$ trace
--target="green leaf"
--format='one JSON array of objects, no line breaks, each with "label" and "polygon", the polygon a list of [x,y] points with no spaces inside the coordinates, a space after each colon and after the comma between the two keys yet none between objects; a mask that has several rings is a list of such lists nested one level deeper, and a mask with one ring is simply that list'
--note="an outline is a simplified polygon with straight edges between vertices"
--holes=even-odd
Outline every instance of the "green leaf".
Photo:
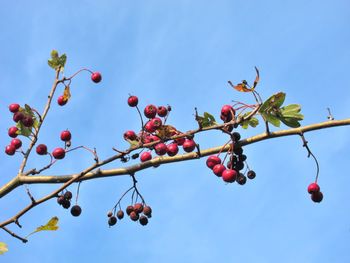
[{"label": "green leaf", "polygon": [[131,147],[135,147],[139,145],[139,142],[136,140],[131,140],[127,139],[127,140],[130,144]]},{"label": "green leaf", "polygon": [[57,70],[59,67],[61,72],[62,70],[63,72],[67,58],[66,54],[59,56],[58,52],[56,50],[52,50],[51,53],[51,58],[52,59],[48,60],[48,65],[52,68],[56,70]]},{"label": "green leaf", "polygon": [[27,236],[28,237],[33,234],[42,231],[55,231],[59,228],[58,225],[57,226],[59,220],[57,216],[53,217],[44,225],[37,227],[38,228]]},{"label": "green leaf", "polygon": [[281,108],[281,113],[282,117],[287,118],[293,118],[299,120],[303,120],[304,118],[304,116],[298,112],[302,111],[300,105],[296,104],[292,104]]},{"label": "green leaf", "polygon": [[301,126],[301,125],[297,119],[293,118],[285,118],[281,117],[280,119],[285,125],[290,127],[293,128],[297,128]]},{"label": "green leaf", "polygon": [[262,115],[264,119],[276,127],[280,127],[280,119],[275,116],[271,114],[265,113],[262,114]]},{"label": "green leaf", "polygon": [[27,137],[29,137],[31,135],[32,129],[31,127],[25,127],[20,120],[19,122],[17,122],[16,126],[18,129],[17,133],[20,135]]},{"label": "green leaf", "polygon": [[259,110],[260,113],[267,112],[280,107],[283,103],[285,99],[286,94],[282,92],[280,92],[278,93],[273,95],[263,103]]},{"label": "green leaf", "polygon": [[[243,129],[247,129],[250,126],[254,128],[255,127],[259,124],[259,122],[257,118],[253,117],[250,118],[240,123],[240,125],[241,125]],[[249,115],[252,112],[247,112],[242,116],[240,117],[243,118]]]},{"label": "green leaf", "polygon": [[1,255],[7,252],[8,251],[8,247],[6,243],[2,242],[0,242],[0,255]]},{"label": "green leaf", "polygon": [[56,50],[52,50],[51,53],[51,58],[53,59],[57,59],[58,57],[58,52]]},{"label": "green leaf", "polygon": [[197,120],[201,125],[204,129],[204,127],[209,127],[214,125],[217,124],[215,120],[214,116],[207,112],[204,112],[204,116],[197,116]]}]

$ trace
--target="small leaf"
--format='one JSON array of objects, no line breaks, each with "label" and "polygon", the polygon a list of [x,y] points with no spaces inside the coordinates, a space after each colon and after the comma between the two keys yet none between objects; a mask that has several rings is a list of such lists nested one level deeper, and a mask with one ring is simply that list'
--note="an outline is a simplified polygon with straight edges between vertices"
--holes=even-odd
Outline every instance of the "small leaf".
[{"label": "small leaf", "polygon": [[58,52],[56,50],[52,50],[51,53],[51,57],[53,60],[58,58]]},{"label": "small leaf", "polygon": [[31,135],[31,131],[32,131],[31,127],[25,127],[20,120],[19,122],[17,122],[16,126],[18,129],[17,133],[20,135],[27,137],[29,137]]},{"label": "small leaf", "polygon": [[42,231],[55,231],[59,228],[58,225],[57,226],[59,220],[57,216],[53,217],[47,222],[47,224],[37,227],[37,228],[34,232],[30,233],[27,237],[35,233]]},{"label": "small leaf", "polygon": [[67,87],[66,85],[64,90],[63,97],[65,101],[66,99],[66,101],[70,99],[71,98],[70,87],[68,84]]},{"label": "small leaf", "polygon": [[178,133],[177,129],[174,127],[170,125],[163,125],[156,130],[156,135],[161,138],[168,138],[173,136]]},{"label": "small leaf", "polygon": [[204,127],[209,127],[214,125],[217,124],[214,117],[210,113],[206,112],[205,111],[203,116],[197,116],[197,120],[201,125],[204,129]]},{"label": "small leaf", "polygon": [[6,243],[2,242],[0,242],[0,255],[1,255],[7,252],[8,251],[8,247]]},{"label": "small leaf", "polygon": [[280,108],[280,107],[283,103],[285,99],[286,94],[282,92],[280,92],[278,93],[273,95],[263,103],[259,110],[260,113],[267,112],[268,112],[274,109],[275,108]]},{"label": "small leaf", "polygon": [[229,84],[235,89],[240,92],[251,92],[254,90],[249,88],[248,88],[246,84],[244,83],[240,83],[236,85],[233,85],[231,81],[228,81]]},{"label": "small leaf", "polygon": [[265,113],[262,114],[262,115],[264,119],[276,127],[280,127],[280,120],[275,116],[271,114]]},{"label": "small leaf", "polygon": [[285,125],[293,128],[297,128],[301,126],[297,119],[293,118],[285,118],[281,117],[280,119]]},{"label": "small leaf", "polygon": [[[259,124],[259,120],[257,118],[253,117],[250,118],[240,123],[240,125],[241,125],[243,129],[247,129],[250,126],[254,128],[255,127]],[[243,118],[249,115],[250,113],[251,115],[251,112],[247,112],[243,115],[238,117],[240,117]]]}]

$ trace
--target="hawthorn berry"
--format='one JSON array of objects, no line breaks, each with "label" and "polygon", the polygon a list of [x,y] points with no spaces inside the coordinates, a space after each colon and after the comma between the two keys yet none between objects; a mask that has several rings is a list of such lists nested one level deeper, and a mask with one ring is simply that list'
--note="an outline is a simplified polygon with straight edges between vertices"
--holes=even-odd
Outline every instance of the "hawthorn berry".
[{"label": "hawthorn berry", "polygon": [[188,152],[188,153],[193,151],[196,147],[196,146],[195,142],[191,139],[186,139],[182,146],[183,146],[183,150],[186,152]]},{"label": "hawthorn berry", "polygon": [[228,169],[222,172],[222,179],[226,182],[227,182],[231,183],[235,181],[237,177],[237,173],[238,174],[236,170],[230,169]]},{"label": "hawthorn berry", "polygon": [[236,180],[238,184],[243,185],[245,184],[247,180],[246,176],[242,175],[244,174],[239,174],[239,176],[237,176]]},{"label": "hawthorn berry", "polygon": [[175,143],[170,143],[172,144],[168,144],[167,147],[167,154],[170,156],[175,156],[178,152],[179,148],[178,150],[178,145]]},{"label": "hawthorn berry", "polygon": [[9,111],[13,113],[15,113],[19,111],[20,107],[20,105],[16,103],[12,103],[14,104],[10,104],[9,107]]},{"label": "hawthorn berry", "polygon": [[111,226],[115,225],[117,222],[117,218],[115,216],[111,216],[108,220],[108,225]]},{"label": "hawthorn berry", "polygon": [[65,200],[64,196],[62,195],[61,195],[57,197],[57,202],[59,205],[63,205],[63,203]]},{"label": "hawthorn berry", "polygon": [[163,143],[160,143],[156,144],[154,148],[156,153],[157,154],[161,156],[166,154],[167,152],[167,146]]},{"label": "hawthorn berry", "polygon": [[160,118],[156,117],[151,120],[151,121],[154,128],[157,129],[161,127],[162,125],[162,120]]},{"label": "hawthorn berry", "polygon": [[319,191],[317,192],[313,192],[311,195],[312,202],[313,201],[317,203],[320,203],[323,199],[323,193]]},{"label": "hawthorn berry", "polygon": [[136,96],[129,96],[128,101],[128,105],[131,107],[136,107],[138,104],[138,97]]},{"label": "hawthorn berry", "polygon": [[128,205],[130,206],[127,206],[126,211],[127,215],[129,216],[131,212],[135,211],[134,210],[134,207],[132,205]]},{"label": "hawthorn berry", "polygon": [[77,217],[81,214],[82,210],[80,206],[79,205],[76,205],[72,206],[71,210],[71,214],[76,217]]},{"label": "hawthorn berry", "polygon": [[5,147],[5,153],[8,155],[14,155],[16,151],[16,149],[14,145],[11,144]]},{"label": "hawthorn berry", "polygon": [[64,199],[62,203],[62,207],[66,209],[67,209],[71,206],[71,202],[69,200],[65,199]]},{"label": "hawthorn berry", "polygon": [[68,99],[67,99],[62,95],[58,97],[57,101],[58,105],[63,106],[68,102]]},{"label": "hawthorn berry", "polygon": [[66,191],[64,194],[64,198],[67,200],[71,200],[73,196],[71,191]]},{"label": "hawthorn berry", "polygon": [[308,186],[308,190],[307,188],[309,194],[314,194],[312,193],[319,192],[320,190],[320,189],[319,185],[315,182],[316,183],[312,183]]},{"label": "hawthorn berry", "polygon": [[12,139],[10,144],[16,148],[14,149],[19,149],[22,145],[22,141],[20,139],[16,138]]},{"label": "hawthorn berry", "polygon": [[151,152],[143,152],[140,157],[141,162],[145,162],[151,160],[152,158]]},{"label": "hawthorn berry", "polygon": [[18,128],[14,126],[13,126],[9,128],[8,131],[8,135],[13,138],[15,138],[19,135],[17,134]]},{"label": "hawthorn berry", "polygon": [[148,133],[152,133],[155,132],[156,128],[153,123],[152,121],[148,121],[145,125],[144,127],[145,131],[150,132]]},{"label": "hawthorn berry", "polygon": [[249,170],[247,174],[247,177],[250,179],[254,179],[256,177],[256,173],[252,170]]},{"label": "hawthorn berry", "polygon": [[71,140],[71,135],[70,131],[66,130],[64,131],[62,131],[60,135],[61,140],[66,142]]},{"label": "hawthorn berry", "polygon": [[216,164],[213,168],[213,172],[216,176],[221,177],[223,172],[227,169],[226,168],[223,164]]},{"label": "hawthorn berry", "polygon": [[241,136],[239,132],[234,132],[232,133],[232,137],[233,137],[235,142],[238,142],[241,138]]},{"label": "hawthorn berry", "polygon": [[93,72],[91,75],[91,80],[95,83],[99,83],[102,79],[102,77],[100,73],[98,72]]},{"label": "hawthorn berry", "polygon": [[137,212],[133,211],[132,211],[129,216],[132,221],[137,221],[139,218],[139,214]]},{"label": "hawthorn berry", "polygon": [[175,142],[178,146],[182,146],[186,139],[183,137],[182,138],[178,138],[174,140]]},{"label": "hawthorn berry", "polygon": [[224,105],[221,110],[221,115],[225,116],[226,117],[227,117],[233,114],[234,115],[235,115],[235,111],[231,105]]},{"label": "hawthorn berry", "polygon": [[47,146],[44,144],[39,144],[36,148],[36,150],[37,154],[42,155],[46,155],[47,153]]},{"label": "hawthorn berry", "polygon": [[140,224],[143,226],[147,225],[148,223],[148,218],[147,217],[142,215],[139,219]]},{"label": "hawthorn berry", "polygon": [[163,117],[165,117],[167,115],[168,111],[166,107],[164,106],[160,106],[157,108],[157,112],[158,116]]},{"label": "hawthorn berry", "polygon": [[113,216],[113,212],[111,211],[110,210],[107,214],[107,217],[112,217]]},{"label": "hawthorn berry", "polygon": [[24,116],[25,115],[21,112],[17,112],[15,113],[14,113],[13,117],[13,121],[17,123],[18,122],[22,120],[23,120]]},{"label": "hawthorn berry", "polygon": [[65,157],[65,153],[66,153],[64,149],[62,148],[56,148],[52,153],[53,157],[56,159],[63,159]]},{"label": "hawthorn berry", "polygon": [[118,219],[122,219],[124,217],[124,213],[123,210],[119,210],[117,213],[117,217]]},{"label": "hawthorn berry", "polygon": [[144,208],[142,203],[138,203],[134,204],[134,211],[137,213],[142,213],[143,209]]},{"label": "hawthorn berry", "polygon": [[157,113],[157,107],[155,105],[149,104],[151,105],[147,105],[144,109],[144,114],[147,118],[151,119],[155,117]]},{"label": "hawthorn berry", "polygon": [[21,119],[23,125],[26,127],[32,127],[34,123],[34,118],[33,120],[32,116],[27,115],[25,116],[24,116],[22,120]]},{"label": "hawthorn berry", "polygon": [[147,217],[151,217],[152,211],[151,207],[146,205],[145,205],[143,209],[144,216],[145,214]]},{"label": "hawthorn berry", "polygon": [[221,164],[221,160],[218,156],[214,155],[212,155],[208,157],[206,161],[207,168],[208,166],[211,169],[213,169],[214,166],[218,164]]},{"label": "hawthorn berry", "polygon": [[130,140],[132,141],[136,140],[137,136],[135,132],[130,130],[128,131],[126,131],[123,136],[125,140]]}]

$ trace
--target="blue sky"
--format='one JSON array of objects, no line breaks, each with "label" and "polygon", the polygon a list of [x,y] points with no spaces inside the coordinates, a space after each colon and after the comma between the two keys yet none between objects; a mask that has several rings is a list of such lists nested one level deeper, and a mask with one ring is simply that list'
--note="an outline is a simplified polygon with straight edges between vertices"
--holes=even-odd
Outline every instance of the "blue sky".
[{"label": "blue sky", "polygon": [[[1,73],[0,84],[0,148],[8,144],[7,129],[12,123],[7,107],[12,102],[27,103],[41,112],[55,74],[46,64],[52,48],[68,55],[66,76],[83,67],[101,71],[104,80],[98,85],[91,82],[89,74],[82,74],[72,82],[72,99],[62,108],[54,104],[42,132],[40,142],[45,142],[51,150],[59,144],[59,131],[69,128],[73,135],[73,144],[96,147],[102,159],[114,153],[110,147],[128,148],[122,137],[123,131],[139,128],[138,114],[126,105],[128,93],[137,95],[142,106],[152,103],[158,105],[170,104],[173,109],[168,122],[183,131],[196,127],[193,115],[195,106],[200,112],[207,111],[218,117],[221,106],[235,100],[253,103],[251,96],[233,91],[227,84],[227,80],[237,81],[254,79],[254,65],[261,71],[260,94],[265,98],[279,91],[287,92],[286,103],[300,103],[305,116],[304,125],[326,120],[328,106],[337,120],[350,116],[350,98],[348,73],[350,57],[349,2],[345,0],[303,1],[184,1],[45,1],[2,3],[0,14],[1,35],[0,66]],[[226,185],[206,168],[204,159],[183,163],[171,164],[137,173],[140,190],[154,211],[148,226],[144,227],[125,219],[108,229],[106,213],[132,183],[129,177],[96,180],[82,183],[79,202],[84,211],[79,218],[74,218],[53,200],[31,211],[22,218],[23,229],[11,228],[24,236],[53,216],[60,217],[60,231],[33,235],[26,245],[2,232],[0,240],[8,244],[10,251],[1,257],[2,262],[90,262],[104,261],[143,262],[349,262],[350,216],[348,198],[350,179],[348,175],[349,145],[348,128],[342,127],[306,134],[310,147],[319,160],[321,169],[319,182],[325,197],[321,204],[315,204],[309,198],[306,187],[315,178],[315,163],[309,158],[298,137],[281,138],[262,142],[245,147],[249,164],[257,173],[257,178],[244,186]],[[84,152],[74,152],[52,169],[48,174],[64,174],[76,172],[92,163],[91,156]],[[22,186],[0,200],[2,221],[30,202]],[[1,184],[6,183],[18,170],[20,156],[10,157],[0,152]],[[196,137],[202,148],[224,144],[226,136],[213,132]],[[29,186],[35,197],[43,196],[56,186]],[[34,155],[27,166],[34,167],[42,165],[45,161]],[[263,127],[241,132],[244,138],[264,131]],[[114,162],[106,168],[122,166],[121,162]],[[76,191],[76,184],[69,190]]]}]

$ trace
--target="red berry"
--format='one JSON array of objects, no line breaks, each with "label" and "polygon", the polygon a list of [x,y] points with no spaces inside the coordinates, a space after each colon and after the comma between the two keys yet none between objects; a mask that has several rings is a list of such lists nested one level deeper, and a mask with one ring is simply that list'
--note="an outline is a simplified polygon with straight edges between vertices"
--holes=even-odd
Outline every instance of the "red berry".
[{"label": "red berry", "polygon": [[129,214],[134,211],[134,207],[132,205],[128,205],[130,206],[127,206],[126,211],[127,215],[131,215]]},{"label": "red berry", "polygon": [[320,190],[320,188],[318,184],[316,183],[311,183],[308,187],[308,189],[307,189],[310,195],[311,194],[317,192],[321,191]]},{"label": "red berry", "polygon": [[147,132],[151,133],[155,132],[156,128],[153,123],[152,121],[148,121],[145,125],[144,128]]},{"label": "red berry", "polygon": [[141,216],[139,219],[140,224],[143,226],[147,225],[148,223],[148,218],[145,216]]},{"label": "red berry", "polygon": [[158,136],[154,135],[149,135],[149,137],[148,137],[151,143],[152,142],[156,142],[161,140]]},{"label": "red berry", "polygon": [[157,129],[162,126],[162,120],[160,118],[156,117],[151,120],[151,121],[154,128]]},{"label": "red berry", "polygon": [[64,98],[63,94],[62,96],[59,96],[57,100],[58,104],[61,106],[65,105],[66,104],[68,100]]},{"label": "red berry", "polygon": [[228,117],[230,115],[232,115],[232,112],[234,116],[235,112],[235,111],[231,105],[224,105],[221,110],[221,115]]},{"label": "red berry", "polygon": [[31,116],[27,115],[28,116],[24,116],[22,120],[23,125],[26,127],[32,127],[34,123],[34,120]]},{"label": "red berry", "polygon": [[216,164],[213,168],[213,173],[219,177],[221,177],[223,172],[227,169],[226,168],[223,164]]},{"label": "red berry", "polygon": [[115,225],[117,222],[117,218],[115,216],[111,216],[108,220],[108,225],[111,226]]},{"label": "red berry", "polygon": [[66,130],[64,131],[62,131],[60,136],[61,140],[66,142],[71,140],[71,135],[70,131]]},{"label": "red berry", "polygon": [[139,218],[139,214],[134,211],[132,211],[129,216],[132,221],[137,221]]},{"label": "red berry", "polygon": [[218,156],[214,155],[210,156],[209,156],[206,162],[206,165],[211,169],[213,169],[214,166],[218,164],[221,164],[221,160]]},{"label": "red berry", "polygon": [[138,104],[138,97],[136,96],[130,96],[128,99],[128,105],[131,107],[136,107]]},{"label": "red berry", "polygon": [[130,130],[128,131],[126,131],[123,136],[125,140],[129,140],[133,141],[137,139],[137,136],[135,132]]},{"label": "red berry", "polygon": [[155,117],[157,113],[157,107],[154,105],[150,105],[152,104],[148,105],[147,105],[144,110],[144,114],[147,118],[151,119]]},{"label": "red berry", "polygon": [[24,116],[25,115],[21,112],[16,112],[15,114],[14,112],[13,119],[15,122],[19,122],[19,121],[23,120]]},{"label": "red berry", "polygon": [[178,145],[175,143],[170,143],[172,144],[168,144],[167,147],[167,154],[170,156],[175,156],[178,152],[179,148],[178,150]]},{"label": "red berry", "polygon": [[140,157],[141,162],[145,162],[151,160],[152,158],[151,152],[143,152]]},{"label": "red berry", "polygon": [[56,148],[52,153],[53,157],[56,159],[63,159],[65,156],[65,150],[62,148]]},{"label": "red berry", "polygon": [[312,202],[313,201],[318,203],[321,202],[323,200],[323,196],[322,192],[318,191],[319,192],[313,192],[311,195]]},{"label": "red berry", "polygon": [[161,156],[166,154],[167,152],[167,146],[163,143],[158,143],[154,148],[156,153]]},{"label": "red berry", "polygon": [[13,126],[11,127],[10,127],[8,131],[8,135],[13,138],[17,137],[19,135],[17,134],[18,128],[14,126]]},{"label": "red berry", "polygon": [[36,150],[37,154],[42,155],[46,155],[47,153],[47,146],[44,144],[39,144],[36,148]]},{"label": "red berry", "polygon": [[142,213],[143,209],[144,208],[142,203],[136,203],[134,206],[134,211],[138,213]]},{"label": "red berry", "polygon": [[22,143],[20,139],[16,138],[14,138],[13,140],[12,138],[10,145],[14,146],[16,148],[14,149],[19,149],[22,145]]},{"label": "red berry", "polygon": [[165,117],[167,115],[168,111],[166,107],[164,106],[159,106],[157,110],[157,114],[161,117]]},{"label": "red berry", "polygon": [[182,146],[183,146],[184,151],[187,152],[192,152],[196,147],[196,145],[194,141],[190,139],[186,139]]},{"label": "red berry", "polygon": [[185,141],[185,138],[183,137],[181,138],[179,138],[175,139],[175,143],[180,146],[182,146]]},{"label": "red berry", "polygon": [[10,112],[15,113],[19,111],[20,107],[20,105],[19,104],[13,103],[14,104],[10,104],[9,107]]},{"label": "red berry", "polygon": [[230,169],[228,169],[222,172],[222,179],[226,182],[227,182],[231,183],[235,181],[237,177],[237,171]]},{"label": "red berry", "polygon": [[14,146],[10,144],[11,145],[6,146],[5,149],[5,153],[9,155],[14,155],[16,151],[16,150],[15,146]]},{"label": "red berry", "polygon": [[96,83],[99,83],[102,79],[102,77],[100,73],[98,72],[94,72],[93,74],[92,72],[91,79],[92,81]]},{"label": "red berry", "polygon": [[143,209],[144,216],[145,214],[147,217],[151,217],[152,211],[151,207],[146,205],[145,205]]}]

